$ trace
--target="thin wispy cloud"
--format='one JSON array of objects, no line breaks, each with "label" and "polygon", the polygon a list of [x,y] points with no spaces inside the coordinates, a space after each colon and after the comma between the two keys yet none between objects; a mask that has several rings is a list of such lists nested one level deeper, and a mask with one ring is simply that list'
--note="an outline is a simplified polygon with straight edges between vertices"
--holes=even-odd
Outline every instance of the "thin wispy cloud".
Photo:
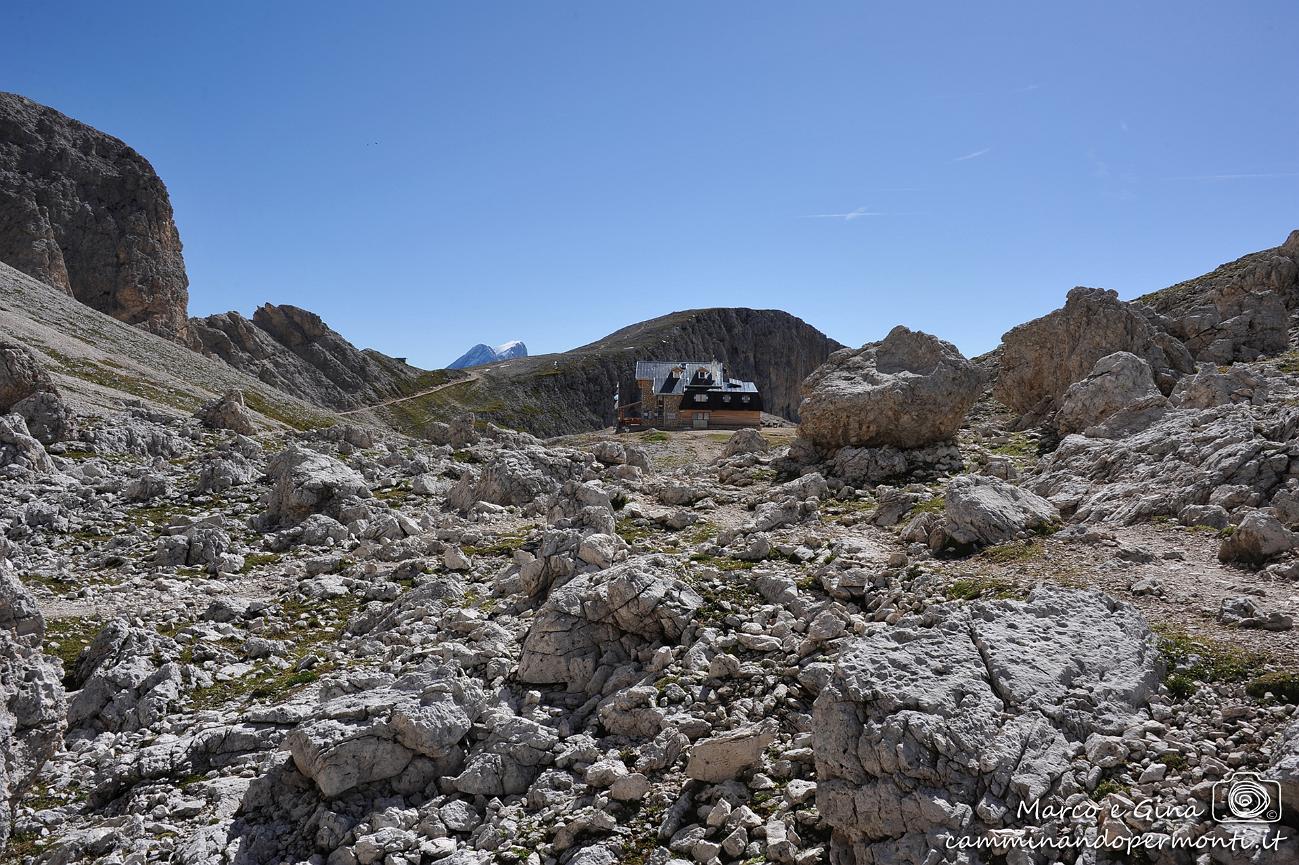
[{"label": "thin wispy cloud", "polygon": [[959,156],[952,160],[954,162],[962,162],[972,160],[983,156],[990,152],[992,148],[984,148],[979,150]]},{"label": "thin wispy cloud", "polygon": [[852,221],[867,217],[875,217],[887,215],[882,212],[872,211],[865,207],[860,207],[851,211],[839,213],[831,213],[809,214],[801,216],[800,218],[811,219],[836,219],[844,221]]},{"label": "thin wispy cloud", "polygon": [[1168,177],[1168,179],[1176,181],[1228,181],[1258,179],[1272,179],[1295,178],[1299,177],[1299,172],[1264,172],[1262,173],[1232,173]]}]

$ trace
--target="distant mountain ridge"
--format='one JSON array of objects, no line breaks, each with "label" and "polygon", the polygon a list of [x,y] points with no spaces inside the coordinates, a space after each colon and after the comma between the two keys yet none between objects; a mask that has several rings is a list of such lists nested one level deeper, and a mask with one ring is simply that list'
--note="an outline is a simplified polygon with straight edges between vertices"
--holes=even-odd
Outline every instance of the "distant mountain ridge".
[{"label": "distant mountain ridge", "polygon": [[528,351],[524,342],[520,340],[513,340],[494,347],[481,343],[474,346],[446,367],[448,369],[459,369],[528,356]]}]

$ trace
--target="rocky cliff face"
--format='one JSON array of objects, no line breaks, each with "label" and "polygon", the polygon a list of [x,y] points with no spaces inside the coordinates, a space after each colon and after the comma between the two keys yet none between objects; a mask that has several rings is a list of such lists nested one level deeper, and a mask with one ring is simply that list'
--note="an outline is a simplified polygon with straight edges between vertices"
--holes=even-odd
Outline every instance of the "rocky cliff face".
[{"label": "rocky cliff face", "polygon": [[280,390],[325,407],[351,410],[407,394],[422,371],[378,352],[358,349],[330,327],[317,315],[294,306],[265,304],[257,309],[251,321],[234,311],[190,320],[191,341],[196,350],[218,358]]},{"label": "rocky cliff face", "polygon": [[104,313],[176,340],[185,337],[188,282],[179,238],[165,186],[145,158],[119,140],[16,94],[0,92],[0,260]]}]

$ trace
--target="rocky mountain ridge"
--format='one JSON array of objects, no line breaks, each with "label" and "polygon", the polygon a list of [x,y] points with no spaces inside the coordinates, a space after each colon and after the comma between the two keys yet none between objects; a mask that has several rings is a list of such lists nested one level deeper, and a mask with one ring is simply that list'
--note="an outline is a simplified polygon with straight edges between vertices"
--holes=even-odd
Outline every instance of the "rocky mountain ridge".
[{"label": "rocky mountain ridge", "polygon": [[326,325],[319,316],[294,306],[265,304],[255,311],[250,321],[235,311],[189,320],[190,345],[199,352],[214,357],[287,393],[331,409],[359,409],[411,392],[424,371],[372,350],[360,350]]}]

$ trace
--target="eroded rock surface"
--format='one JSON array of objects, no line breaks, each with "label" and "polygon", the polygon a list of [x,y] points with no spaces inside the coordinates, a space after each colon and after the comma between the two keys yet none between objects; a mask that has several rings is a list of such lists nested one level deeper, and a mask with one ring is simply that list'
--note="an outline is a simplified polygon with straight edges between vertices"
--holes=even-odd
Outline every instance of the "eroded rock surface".
[{"label": "eroded rock surface", "polygon": [[66,724],[64,694],[57,663],[41,653],[41,643],[45,633],[45,622],[33,598],[18,579],[9,563],[0,554],[0,851],[13,831],[13,810],[33,784],[42,766],[56,751]]},{"label": "eroded rock surface", "polygon": [[1158,317],[1144,314],[1139,308],[1118,299],[1116,292],[1096,288],[1076,287],[1069,292],[1063,308],[1018,326],[1003,334],[998,373],[993,396],[1019,414],[1042,417],[1055,407],[1070,385],[1087,377],[1100,359],[1116,352],[1128,352],[1146,361],[1152,369],[1162,392],[1167,393],[1181,375],[1195,371],[1191,355],[1181,341],[1162,330]]},{"label": "eroded rock surface", "polygon": [[1135,610],[1096,593],[1040,588],[1025,602],[1002,601],[953,608],[862,638],[847,648],[816,702],[814,719],[818,807],[832,828],[831,860],[840,863],[924,863],[951,838],[976,837],[987,831],[1022,825],[1016,816],[1020,804],[1060,802],[1083,786],[1071,770],[1071,757],[1094,735],[1115,735],[1139,719],[1162,674],[1154,637]]}]

